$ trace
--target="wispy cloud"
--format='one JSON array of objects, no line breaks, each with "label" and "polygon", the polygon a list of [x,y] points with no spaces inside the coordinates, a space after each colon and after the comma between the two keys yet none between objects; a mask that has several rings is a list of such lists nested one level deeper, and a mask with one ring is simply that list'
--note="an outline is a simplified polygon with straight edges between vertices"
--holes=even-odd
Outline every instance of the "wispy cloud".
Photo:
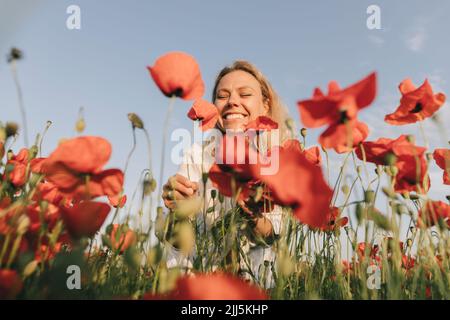
[{"label": "wispy cloud", "polygon": [[368,36],[369,41],[377,47],[382,47],[385,42],[384,38],[380,36],[371,34],[371,35]]},{"label": "wispy cloud", "polygon": [[425,29],[421,28],[408,37],[406,42],[409,49],[414,52],[420,52],[423,48],[426,38],[426,34]]}]

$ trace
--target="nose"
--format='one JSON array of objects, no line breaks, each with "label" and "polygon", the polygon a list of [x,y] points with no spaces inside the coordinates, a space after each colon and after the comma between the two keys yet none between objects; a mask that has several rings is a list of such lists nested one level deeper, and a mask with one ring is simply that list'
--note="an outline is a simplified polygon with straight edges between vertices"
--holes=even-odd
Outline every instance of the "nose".
[{"label": "nose", "polygon": [[236,106],[240,105],[238,103],[239,99],[238,101],[238,95],[234,93],[231,93],[228,99],[227,106],[230,107]]}]

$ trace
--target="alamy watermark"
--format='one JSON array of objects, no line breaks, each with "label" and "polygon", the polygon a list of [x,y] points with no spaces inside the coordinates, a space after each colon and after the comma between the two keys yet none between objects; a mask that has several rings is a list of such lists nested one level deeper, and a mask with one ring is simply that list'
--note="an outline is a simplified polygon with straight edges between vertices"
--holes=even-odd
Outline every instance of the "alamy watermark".
[{"label": "alamy watermark", "polygon": [[77,5],[71,5],[67,7],[66,12],[69,15],[66,20],[66,25],[67,29],[72,30],[80,30],[81,28],[81,8]]},{"label": "alamy watermark", "polygon": [[[217,164],[260,164],[261,175],[272,175],[278,172],[279,166],[279,148],[274,148],[279,140],[280,134],[278,129],[266,130],[250,130],[237,132],[233,130],[227,130],[224,132],[218,129],[211,129],[203,133],[198,126],[194,125],[193,137],[189,130],[183,128],[179,128],[172,131],[171,137],[171,141],[176,143],[171,152],[171,160],[173,164],[178,165],[184,164],[188,165],[192,164],[201,165],[205,161],[201,151],[191,156],[186,156],[186,151],[191,149],[194,142],[198,143],[201,146],[207,143],[213,143],[215,150],[215,160]],[[226,147],[223,149],[223,139],[226,139]]]},{"label": "alamy watermark", "polygon": [[379,6],[374,4],[369,6],[368,5],[366,12],[369,16],[368,16],[366,21],[366,25],[369,30],[380,30],[381,28],[381,10]]}]

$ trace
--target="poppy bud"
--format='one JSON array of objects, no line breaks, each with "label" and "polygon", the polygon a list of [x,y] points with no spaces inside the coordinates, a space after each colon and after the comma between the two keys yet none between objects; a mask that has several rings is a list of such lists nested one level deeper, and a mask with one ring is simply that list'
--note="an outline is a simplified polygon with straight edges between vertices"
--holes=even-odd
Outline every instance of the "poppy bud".
[{"label": "poppy bud", "polygon": [[2,126],[0,126],[0,143],[4,144],[3,143],[5,142],[6,138],[6,131],[4,127]]},{"label": "poppy bud", "polygon": [[20,49],[13,47],[10,51],[7,57],[7,62],[10,63],[14,61],[17,61],[22,59],[23,57],[23,53]]},{"label": "poppy bud", "polygon": [[364,210],[361,203],[357,203],[355,211],[356,219],[357,217],[358,224],[361,224],[363,217]]},{"label": "poppy bud", "polygon": [[214,200],[216,198],[217,194],[217,190],[213,189],[211,191],[211,198]]},{"label": "poppy bud", "polygon": [[32,160],[32,159],[36,158],[36,157],[38,153],[38,146],[36,145],[34,145],[30,147],[29,151],[28,160]]},{"label": "poppy bud", "polygon": [[184,254],[187,255],[191,252],[195,244],[195,236],[194,231],[190,223],[186,222],[180,222],[180,223],[176,225],[175,229],[176,235],[176,240],[179,246],[180,251]]},{"label": "poppy bud", "polygon": [[144,195],[149,195],[153,192],[155,191],[156,187],[156,180],[154,179],[145,179],[143,183],[143,189]]},{"label": "poppy bud", "polygon": [[218,198],[220,203],[223,203],[224,201],[224,197],[220,192]]},{"label": "poppy bud", "polygon": [[25,278],[33,274],[37,267],[40,261],[34,260],[30,262],[24,267],[23,274],[24,278]]},{"label": "poppy bud", "polygon": [[18,223],[17,228],[16,230],[18,235],[22,235],[26,233],[30,224],[30,219],[25,215],[21,215],[18,220],[19,220]]},{"label": "poppy bud", "polygon": [[407,135],[407,141],[413,144],[415,144],[415,139],[414,135]]},{"label": "poppy bud", "polygon": [[359,164],[356,168],[356,170],[358,174],[359,175],[360,175],[362,171],[362,168]]},{"label": "poppy bud", "polygon": [[412,239],[408,238],[406,242],[407,247],[411,247],[413,242]]},{"label": "poppy bud", "polygon": [[286,125],[289,130],[293,130],[294,128],[294,122],[292,118],[288,118],[285,122]]},{"label": "poppy bud", "polygon": [[203,184],[206,184],[209,176],[210,175],[206,172],[202,174],[202,180]]},{"label": "poppy bud", "polygon": [[382,187],[382,190],[384,194],[390,198],[395,199],[396,197],[396,195],[393,189],[391,188],[386,187]]},{"label": "poppy bud", "polygon": [[165,229],[165,219],[163,213],[163,209],[162,207],[158,207],[157,210],[157,215],[155,221],[155,234],[157,238],[161,241],[163,241],[163,237]]},{"label": "poppy bud", "polygon": [[383,171],[383,167],[381,165],[377,165],[377,169],[376,167],[375,172],[379,177],[381,175]]},{"label": "poppy bud", "polygon": [[395,164],[397,160],[397,156],[396,158],[395,154],[391,153],[387,153],[384,160],[385,160],[385,164],[388,166],[392,166],[395,165]]},{"label": "poppy bud", "polygon": [[395,166],[389,166],[388,168],[387,166],[387,171],[388,175],[392,176],[393,177],[397,175],[398,173],[398,168]]},{"label": "poppy bud", "polygon": [[6,138],[8,138],[17,134],[18,130],[18,126],[17,123],[11,122],[7,122],[6,125],[5,130],[6,134]]},{"label": "poppy bud", "polygon": [[78,119],[75,126],[75,130],[79,133],[82,133],[85,129],[86,125],[85,124],[85,120],[83,118],[79,118],[81,119]]},{"label": "poppy bud", "polygon": [[348,195],[348,194],[350,190],[349,186],[348,185],[344,185],[341,187],[341,191],[342,191],[344,195]]},{"label": "poppy bud", "polygon": [[302,128],[300,131],[302,137],[305,138],[307,134],[307,129],[306,128]]},{"label": "poppy bud", "polygon": [[140,255],[137,249],[133,246],[131,247],[130,247],[126,250],[125,251],[124,259],[125,261],[131,268],[136,269],[139,267],[141,259]]},{"label": "poppy bud", "polygon": [[449,202],[450,200],[450,195],[447,195],[446,198]]},{"label": "poppy bud", "polygon": [[148,252],[147,257],[147,264],[151,266],[158,264],[161,261],[162,255],[163,252],[159,246],[155,246]]},{"label": "poppy bud", "polygon": [[367,203],[372,203],[374,201],[375,197],[375,192],[372,190],[366,190],[364,196],[366,204]]},{"label": "poppy bud", "polygon": [[135,128],[144,129],[144,125],[142,120],[141,119],[137,114],[133,113],[128,113],[128,118],[132,124],[133,128]]},{"label": "poppy bud", "polygon": [[202,198],[198,197],[182,200],[178,200],[174,212],[177,219],[182,219],[191,218],[195,215],[201,211],[201,208],[203,204]]},{"label": "poppy bud", "polygon": [[106,234],[110,235],[114,227],[113,224],[109,224],[106,228]]}]

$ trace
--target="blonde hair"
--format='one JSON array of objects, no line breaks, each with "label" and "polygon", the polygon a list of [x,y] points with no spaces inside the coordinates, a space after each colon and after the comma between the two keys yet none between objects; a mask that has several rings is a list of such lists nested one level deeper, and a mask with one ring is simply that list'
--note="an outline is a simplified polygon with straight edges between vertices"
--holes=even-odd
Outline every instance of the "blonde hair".
[{"label": "blonde hair", "polygon": [[238,70],[246,72],[250,74],[259,82],[263,98],[268,101],[269,109],[268,116],[278,123],[280,135],[280,142],[283,142],[291,137],[291,131],[296,129],[288,127],[288,120],[290,126],[293,126],[293,122],[290,118],[287,109],[267,79],[257,67],[248,61],[242,60],[236,60],[229,66],[224,67],[220,72],[216,78],[212,94],[212,101],[216,101],[217,87],[221,79],[226,75],[234,71],[238,71]]}]

